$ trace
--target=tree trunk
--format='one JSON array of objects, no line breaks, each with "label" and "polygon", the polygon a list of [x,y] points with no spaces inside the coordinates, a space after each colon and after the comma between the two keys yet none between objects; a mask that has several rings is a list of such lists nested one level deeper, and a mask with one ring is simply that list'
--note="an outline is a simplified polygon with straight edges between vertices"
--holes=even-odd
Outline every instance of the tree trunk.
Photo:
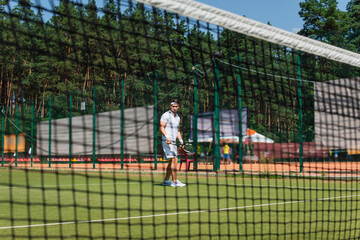
[{"label": "tree trunk", "polygon": [[86,72],[84,82],[83,89],[83,93],[85,90],[90,76],[90,70],[88,66],[87,65]]}]

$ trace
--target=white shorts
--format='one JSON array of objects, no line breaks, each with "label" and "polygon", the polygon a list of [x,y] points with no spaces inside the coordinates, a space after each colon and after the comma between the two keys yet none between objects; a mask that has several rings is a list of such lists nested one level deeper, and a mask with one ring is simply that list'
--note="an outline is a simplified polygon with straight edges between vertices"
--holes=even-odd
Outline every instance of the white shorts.
[{"label": "white shorts", "polygon": [[167,158],[174,158],[178,156],[177,147],[175,144],[167,144],[166,141],[162,141],[162,146],[165,154]]}]

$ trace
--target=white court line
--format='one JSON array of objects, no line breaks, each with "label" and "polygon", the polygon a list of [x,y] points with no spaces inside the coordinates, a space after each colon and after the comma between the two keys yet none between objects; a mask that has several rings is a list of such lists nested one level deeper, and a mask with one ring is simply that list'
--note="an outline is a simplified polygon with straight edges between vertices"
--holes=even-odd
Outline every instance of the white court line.
[{"label": "white court line", "polygon": [[[315,190],[332,191],[336,190],[339,191],[360,191],[360,188],[321,188],[307,187],[295,186],[277,185],[279,186],[273,185],[261,185],[243,184],[226,184],[224,185],[231,186],[240,186],[249,187],[268,188],[274,188],[278,189],[278,190],[282,188],[291,189],[296,189],[311,190]],[[221,185],[220,183],[219,185]]]},{"label": "white court line", "polygon": [[[77,184],[59,185],[35,185],[33,186],[29,185],[19,186],[11,186],[11,188],[18,188],[22,189],[33,188],[42,188],[59,187],[66,187],[71,186],[69,187],[76,186],[88,186],[105,185],[112,185],[129,184],[139,184],[140,182],[136,182],[130,183],[127,182],[123,183],[117,183],[111,182],[113,183],[106,183],[88,184]],[[10,188],[10,186],[2,186],[4,187],[0,187],[0,189],[3,188]],[[142,183],[146,183],[144,182],[142,182]]]},{"label": "white court line", "polygon": [[27,225],[18,226],[14,226],[0,227],[0,230],[9,229],[23,228],[40,227],[48,226],[65,225],[70,224],[89,223],[104,222],[111,221],[115,221],[135,219],[149,218],[156,217],[167,216],[178,215],[198,213],[209,212],[215,212],[232,210],[250,208],[270,206],[279,205],[291,204],[298,203],[318,201],[324,201],[343,198],[347,198],[360,197],[360,195],[352,195],[348,196],[343,196],[333,197],[318,199],[304,200],[285,202],[277,203],[273,203],[254,205],[227,208],[215,209],[205,210],[201,210],[182,212],[169,213],[163,214],[151,215],[141,216],[129,217],[119,218],[105,219],[91,220],[77,221],[63,222],[43,224]]}]

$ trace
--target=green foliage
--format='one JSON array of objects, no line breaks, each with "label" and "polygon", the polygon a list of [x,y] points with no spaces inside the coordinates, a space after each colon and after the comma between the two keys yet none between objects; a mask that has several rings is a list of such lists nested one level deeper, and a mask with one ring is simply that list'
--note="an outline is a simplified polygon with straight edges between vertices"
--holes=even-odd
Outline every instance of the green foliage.
[{"label": "green foliage", "polygon": [[350,0],[347,6],[347,10],[349,18],[349,33],[348,37],[350,45],[349,49],[359,52],[360,50],[360,1],[358,0]]},{"label": "green foliage", "polygon": [[304,24],[303,29],[301,29],[299,33],[303,35],[341,47],[347,47],[347,41],[346,37],[348,33],[349,28],[348,21],[348,14],[338,9],[337,4],[337,0],[306,0],[300,3],[301,9],[299,13],[300,17],[304,20]]}]

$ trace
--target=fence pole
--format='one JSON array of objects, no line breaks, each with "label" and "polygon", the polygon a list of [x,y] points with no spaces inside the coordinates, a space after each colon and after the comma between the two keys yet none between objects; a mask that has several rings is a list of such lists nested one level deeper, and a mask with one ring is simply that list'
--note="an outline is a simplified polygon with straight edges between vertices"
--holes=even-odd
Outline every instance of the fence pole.
[{"label": "fence pole", "polygon": [[158,88],[158,76],[156,70],[155,72],[154,89],[154,124],[153,122],[154,126],[154,170],[157,170],[157,131],[158,133],[157,126],[157,113],[158,109],[157,104],[157,98],[158,92],[157,94]]},{"label": "fence pole", "polygon": [[198,158],[198,134],[197,132],[198,128],[197,124],[198,114],[198,98],[197,96],[198,88],[196,74],[196,63],[194,66],[194,108],[193,127],[193,133],[194,149],[195,157],[194,170],[197,170]]},{"label": "fence pole", "polygon": [[215,74],[214,88],[215,94],[214,92],[215,104],[215,110],[214,129],[215,133],[214,142],[214,153],[215,157],[214,162],[214,171],[216,171],[220,170],[220,119],[220,111],[219,90],[219,75],[218,60],[216,59],[214,60]]},{"label": "fence pole", "polygon": [[51,167],[51,121],[52,117],[51,114],[52,116],[51,111],[52,99],[50,96],[49,101],[49,167]]},{"label": "fence pole", "polygon": [[242,97],[241,78],[241,68],[240,70],[241,64],[241,58],[239,55],[238,60],[239,60],[238,77],[238,105],[239,123],[239,143],[238,147],[239,159],[239,171],[243,171],[243,161],[242,142],[242,101]]},{"label": "fence pole", "polygon": [[16,132],[15,136],[16,134],[15,147],[15,167],[17,167],[18,151],[18,105],[16,105],[16,110],[15,114],[16,118],[15,125]]},{"label": "fence pole", "polygon": [[1,112],[2,110],[2,166],[4,166],[4,146],[5,130],[5,107],[2,107]]},{"label": "fence pole", "polygon": [[126,72],[124,78],[122,78],[121,83],[121,102],[120,100],[121,108],[121,143],[121,169],[125,168],[124,167],[124,83],[126,76]]},{"label": "fence pole", "polygon": [[96,147],[95,143],[96,131],[96,104],[95,100],[96,92],[96,88],[94,85],[93,90],[93,148],[92,155],[93,165],[93,169],[95,169],[95,164],[96,158],[95,153]]},{"label": "fence pole", "polygon": [[303,129],[302,110],[302,103],[301,78],[301,67],[300,51],[297,51],[297,58],[298,68],[297,66],[298,74],[298,89],[299,107],[299,154],[300,168],[300,172],[303,172]]},{"label": "fence pole", "polygon": [[69,168],[73,167],[72,166],[71,157],[72,159],[72,93],[70,93],[69,100]]},{"label": "fence pole", "polygon": [[33,144],[34,136],[34,120],[35,104],[33,100],[32,103],[32,108],[31,125],[31,144],[30,149],[31,149],[30,153],[31,157],[31,167],[33,167],[33,156],[34,148]]}]

